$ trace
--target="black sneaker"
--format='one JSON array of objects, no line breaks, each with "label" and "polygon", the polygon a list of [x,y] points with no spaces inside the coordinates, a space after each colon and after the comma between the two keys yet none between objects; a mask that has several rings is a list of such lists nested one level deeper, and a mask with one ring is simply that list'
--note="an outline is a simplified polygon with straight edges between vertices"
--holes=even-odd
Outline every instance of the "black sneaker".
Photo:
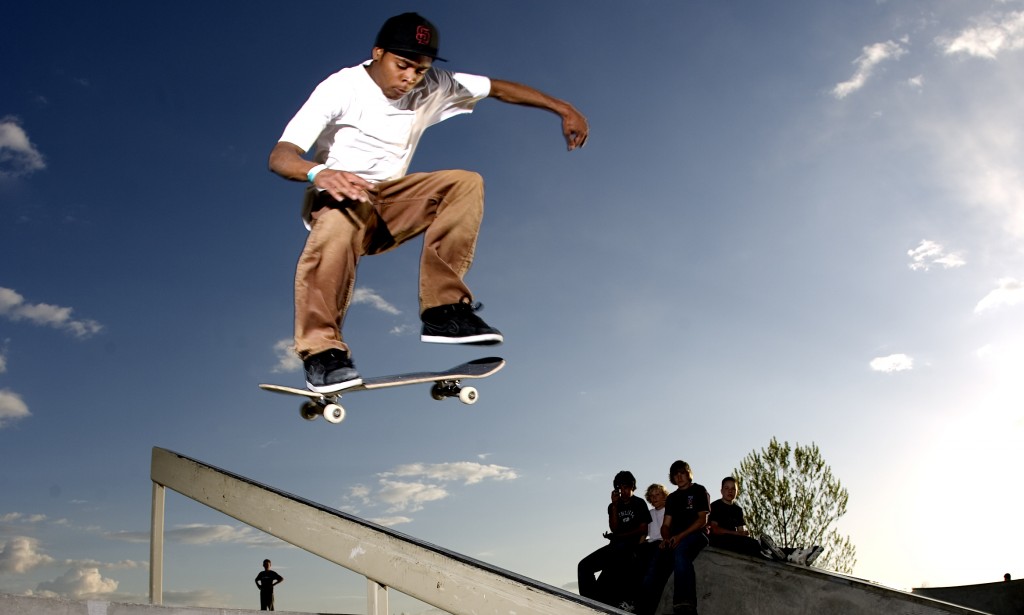
[{"label": "black sneaker", "polygon": [[307,388],[313,392],[325,394],[335,393],[362,384],[362,380],[347,352],[340,349],[330,349],[311,356],[304,360]]},{"label": "black sneaker", "polygon": [[769,535],[762,534],[759,541],[762,548],[768,550],[776,561],[786,561],[787,557],[785,553],[780,549]]},{"label": "black sneaker", "polygon": [[421,341],[425,342],[453,344],[494,345],[503,343],[503,336],[498,330],[488,325],[474,313],[482,307],[480,303],[472,304],[465,302],[430,308],[424,311],[421,317],[423,323]]}]

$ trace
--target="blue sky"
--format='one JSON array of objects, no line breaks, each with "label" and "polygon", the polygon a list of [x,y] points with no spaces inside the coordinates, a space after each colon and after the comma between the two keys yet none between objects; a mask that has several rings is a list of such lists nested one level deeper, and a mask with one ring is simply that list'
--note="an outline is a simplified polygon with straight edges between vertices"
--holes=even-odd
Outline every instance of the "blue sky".
[{"label": "blue sky", "polygon": [[[1024,1],[744,1],[526,2],[383,2],[364,7],[339,2],[137,5],[112,2],[23,4],[4,8],[0,79],[0,572],[0,592],[146,601],[151,446],[169,448],[556,586],[575,588],[575,563],[600,544],[611,477],[629,468],[642,486],[664,481],[671,461],[685,458],[712,493],[745,455],[771,441],[815,442],[851,496],[839,528],[857,547],[856,575],[896,588],[996,581],[1007,571],[1019,577],[1024,536],[1007,530],[1024,502],[1014,483],[1024,437],[1024,250],[1024,127]],[[298,216],[301,187],[268,173],[265,159],[290,117],[324,76],[364,60],[384,18],[416,9],[438,24],[450,68],[526,83],[572,102],[591,120],[591,139],[584,150],[566,154],[554,115],[490,101],[427,132],[412,169],[470,168],[487,181],[487,211],[470,284],[505,337],[506,370],[481,384],[479,404],[435,403],[422,386],[347,396],[343,425],[301,421],[294,400],[258,391],[257,382],[302,383],[282,348],[291,335],[291,278],[305,233]],[[266,556],[285,577],[277,603],[288,610],[359,610],[365,597],[363,580],[173,494],[168,496],[166,602],[251,608],[257,599],[252,580]],[[416,285],[417,245],[363,262],[345,334],[365,375],[446,367],[490,352],[418,343]],[[424,606],[394,601],[395,610],[418,612]]]}]

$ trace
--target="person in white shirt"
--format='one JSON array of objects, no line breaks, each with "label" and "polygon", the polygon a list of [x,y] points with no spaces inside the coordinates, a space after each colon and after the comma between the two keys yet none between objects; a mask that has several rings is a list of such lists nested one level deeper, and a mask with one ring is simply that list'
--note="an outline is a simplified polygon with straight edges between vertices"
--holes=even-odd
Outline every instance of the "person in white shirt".
[{"label": "person in white shirt", "polygon": [[652,521],[649,527],[648,538],[648,543],[655,543],[662,540],[661,529],[664,517],[666,500],[669,494],[667,489],[663,484],[654,483],[649,486],[646,491],[645,496],[646,501],[652,506],[650,513],[652,517]]},{"label": "person in white shirt", "polygon": [[[269,157],[269,170],[287,179],[308,182],[303,211],[310,233],[295,272],[295,350],[303,361],[309,390],[331,394],[362,383],[340,329],[353,293],[357,265],[362,256],[382,253],[421,234],[424,240],[420,266],[419,300],[423,342],[462,344],[499,344],[504,336],[474,313],[480,308],[463,279],[472,262],[483,211],[483,179],[476,173],[459,169],[405,175],[421,135],[428,126],[470,111],[483,97],[548,110],[559,116],[568,151],[584,146],[590,131],[585,117],[573,105],[523,84],[443,70],[433,64],[438,58],[439,38],[436,26],[416,13],[406,13],[388,19],[379,31],[368,62],[336,72],[321,83],[289,123]],[[304,156],[312,149],[312,161]]]}]

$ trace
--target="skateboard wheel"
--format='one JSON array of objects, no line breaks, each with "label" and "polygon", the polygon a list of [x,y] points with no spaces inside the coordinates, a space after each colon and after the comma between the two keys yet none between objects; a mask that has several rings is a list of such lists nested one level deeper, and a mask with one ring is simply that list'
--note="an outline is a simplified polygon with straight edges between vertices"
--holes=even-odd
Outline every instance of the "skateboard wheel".
[{"label": "skateboard wheel", "polygon": [[310,401],[302,404],[300,408],[300,414],[303,419],[312,421],[318,418],[321,413],[319,406],[314,402]]},{"label": "skateboard wheel", "polygon": [[323,411],[323,415],[326,420],[332,423],[337,424],[343,421],[346,413],[343,407],[334,403],[324,406]]},{"label": "skateboard wheel", "polygon": [[459,392],[458,396],[460,401],[465,404],[470,405],[474,404],[478,399],[478,392],[476,388],[472,387],[464,387]]}]

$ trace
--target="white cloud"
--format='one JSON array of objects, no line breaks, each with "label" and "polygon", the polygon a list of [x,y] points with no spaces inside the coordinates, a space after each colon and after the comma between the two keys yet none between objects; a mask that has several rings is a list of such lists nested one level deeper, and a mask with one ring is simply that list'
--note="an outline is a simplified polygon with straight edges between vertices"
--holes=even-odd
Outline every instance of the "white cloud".
[{"label": "white cloud", "polygon": [[977,357],[982,360],[987,360],[992,357],[996,355],[998,346],[990,343],[984,345],[976,350],[975,353]]},{"label": "white cloud", "polygon": [[990,292],[978,302],[974,309],[976,314],[996,309],[1002,307],[1012,307],[1024,301],[1024,282],[1014,278],[1004,278],[998,281],[998,287]]},{"label": "white cloud", "polygon": [[928,271],[933,266],[940,266],[945,269],[960,267],[967,263],[959,253],[947,253],[943,245],[931,240],[923,239],[916,248],[908,250],[907,254],[911,257],[910,269]]},{"label": "white cloud", "polygon": [[19,124],[16,118],[8,116],[0,120],[0,178],[24,176],[45,168],[45,162],[43,156],[30,141],[24,130]]},{"label": "white cloud", "polygon": [[412,332],[416,331],[416,327],[408,324],[404,324],[393,327],[389,332],[390,334],[396,336],[401,336],[406,335]]},{"label": "white cloud", "polygon": [[[442,484],[446,482],[457,482],[467,485],[476,484],[486,480],[513,480],[518,478],[518,474],[510,468],[496,465],[486,465],[473,462],[452,462],[450,463],[428,464],[416,463],[401,465],[390,471],[379,474],[379,486],[375,491],[363,485],[358,485],[350,489],[349,496],[362,504],[371,506],[382,505],[387,507],[386,512],[393,513],[405,511],[414,512],[422,509],[426,503],[446,498],[451,494]],[[422,478],[427,480],[422,481],[394,479]],[[386,525],[399,522],[391,520],[387,523],[379,522]],[[382,517],[382,519],[396,519],[392,517]]]},{"label": "white cloud", "polygon": [[391,516],[389,517],[383,517],[368,519],[372,522],[387,527],[392,527],[396,525],[404,524],[412,522],[411,517],[401,516]]},{"label": "white cloud", "polygon": [[39,523],[46,520],[46,515],[38,514],[27,515],[19,512],[13,512],[0,516],[0,522],[10,523],[15,522],[34,524]]},{"label": "white cloud", "polygon": [[31,415],[26,404],[17,394],[7,389],[0,389],[0,428],[4,427],[7,423],[27,417]]},{"label": "white cloud", "polygon": [[77,337],[84,338],[95,334],[102,330],[102,325],[92,320],[77,320],[71,318],[72,308],[40,303],[36,304],[26,303],[23,296],[12,289],[0,287],[0,315],[14,321],[26,320],[34,324],[62,329],[70,332]]},{"label": "white cloud", "polygon": [[870,363],[870,368],[874,371],[890,373],[895,372],[911,370],[913,367],[913,359],[909,356],[905,354],[894,354],[883,357],[874,358]]},{"label": "white cloud", "polygon": [[0,572],[7,573],[23,574],[41,565],[49,564],[54,561],[52,557],[42,552],[38,547],[38,541],[34,538],[21,536],[17,536],[0,545]]},{"label": "white cloud", "polygon": [[988,59],[995,59],[1002,52],[1024,49],[1024,10],[997,15],[988,15],[979,19],[977,25],[964,30],[952,38],[941,38],[937,41],[947,55],[961,54]]},{"label": "white cloud", "polygon": [[1015,120],[1019,112],[1015,102],[1024,92],[1024,88],[1011,82],[999,86],[1007,91],[1004,98],[982,100],[976,108],[957,110],[950,109],[937,115],[923,114],[917,120],[925,138],[924,146],[938,154],[938,178],[949,185],[951,197],[988,215],[1012,238],[1024,238],[1024,177],[1021,145],[1024,135]]},{"label": "white cloud", "polygon": [[415,512],[422,509],[425,503],[446,498],[449,494],[443,487],[439,486],[416,482],[408,482],[381,480],[379,488],[375,497],[381,502],[388,505],[387,513],[404,511]]},{"label": "white cloud", "polygon": [[866,46],[862,50],[862,54],[853,62],[857,68],[851,78],[834,86],[832,93],[835,98],[842,99],[863,87],[877,66],[884,61],[891,59],[897,59],[907,52],[900,44],[890,40]]},{"label": "white cloud", "polygon": [[186,544],[200,545],[222,543],[245,543],[251,541],[256,531],[247,527],[237,527],[226,525],[187,524],[165,532],[165,539]]},{"label": "white cloud", "polygon": [[100,597],[115,592],[118,586],[118,581],[103,577],[97,567],[80,567],[70,569],[62,576],[52,581],[39,583],[36,591],[43,596],[54,596],[77,599]]},{"label": "white cloud", "polygon": [[294,352],[294,343],[292,337],[278,341],[273,348],[278,360],[276,365],[272,368],[272,372],[277,373],[284,373],[300,371],[303,367],[303,363]]},{"label": "white cloud", "polygon": [[385,300],[375,291],[371,289],[357,288],[353,294],[352,305],[363,304],[367,304],[380,311],[395,315],[402,313],[399,309]]},{"label": "white cloud", "polygon": [[404,478],[418,476],[422,476],[433,480],[446,481],[460,481],[466,484],[475,484],[487,479],[500,480],[513,480],[518,478],[517,472],[509,468],[492,464],[486,465],[473,462],[450,462],[452,463],[426,464],[419,463],[400,465],[391,472],[382,474],[381,476],[396,476]]},{"label": "white cloud", "polygon": [[[277,539],[249,527],[236,527],[228,525],[186,524],[165,531],[165,539],[170,542],[195,545],[222,544],[226,543],[265,546],[279,546],[283,544]],[[126,532],[109,533],[108,537],[129,542],[141,543],[150,541],[149,532]]]},{"label": "white cloud", "polygon": [[108,563],[90,559],[88,560],[65,560],[61,563],[66,566],[81,568],[84,567],[93,567],[106,570],[122,570],[145,569],[149,569],[149,563],[147,562],[132,560],[122,560],[118,562]]}]

